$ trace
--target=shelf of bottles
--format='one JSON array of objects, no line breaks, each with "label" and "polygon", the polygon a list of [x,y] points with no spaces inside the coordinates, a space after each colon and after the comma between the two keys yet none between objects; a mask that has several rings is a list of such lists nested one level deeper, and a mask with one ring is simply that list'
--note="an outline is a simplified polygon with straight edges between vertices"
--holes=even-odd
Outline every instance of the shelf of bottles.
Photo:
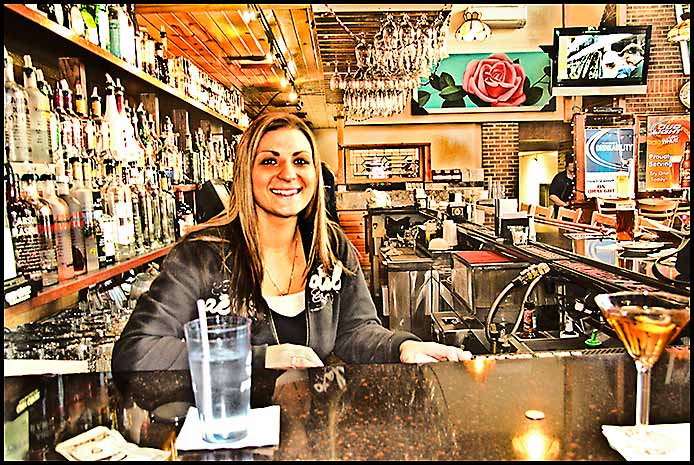
[{"label": "shelf of bottles", "polygon": [[180,146],[170,118],[166,116],[161,128],[157,128],[153,116],[145,110],[141,101],[135,109],[130,107],[119,78],[107,75],[103,107],[97,86],[87,97],[81,88],[70,89],[65,79],[59,79],[53,87],[45,81],[42,70],[34,68],[30,55],[23,55],[22,70],[23,86],[14,79],[14,62],[5,49],[4,60],[5,82],[4,130],[5,143],[4,176],[6,197],[5,248],[4,261],[6,285],[16,277],[24,277],[32,300],[21,300],[8,308],[41,305],[161,256],[196,222],[183,193],[209,179],[231,180],[236,134],[231,141],[218,134],[205,133],[199,126],[192,134],[185,134],[185,143]]},{"label": "shelf of bottles", "polygon": [[244,111],[244,98],[237,90],[228,88],[209,76],[184,57],[168,57],[166,32],[162,30],[158,41],[154,39],[143,29],[138,29],[132,4],[30,4],[5,4],[4,7],[25,19],[106,61],[134,77],[210,115],[241,133],[248,124],[248,118]]}]

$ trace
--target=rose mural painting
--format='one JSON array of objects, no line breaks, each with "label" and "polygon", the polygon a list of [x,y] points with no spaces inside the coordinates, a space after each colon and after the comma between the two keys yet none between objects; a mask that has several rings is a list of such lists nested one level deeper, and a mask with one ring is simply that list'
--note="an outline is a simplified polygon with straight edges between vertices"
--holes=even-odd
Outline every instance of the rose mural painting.
[{"label": "rose mural painting", "polygon": [[413,104],[412,115],[439,113],[479,112],[492,111],[555,111],[555,100],[549,92],[551,63],[549,56],[543,52],[518,52],[514,53],[454,54],[441,61],[438,67],[432,74],[428,82],[419,87],[416,100]]}]

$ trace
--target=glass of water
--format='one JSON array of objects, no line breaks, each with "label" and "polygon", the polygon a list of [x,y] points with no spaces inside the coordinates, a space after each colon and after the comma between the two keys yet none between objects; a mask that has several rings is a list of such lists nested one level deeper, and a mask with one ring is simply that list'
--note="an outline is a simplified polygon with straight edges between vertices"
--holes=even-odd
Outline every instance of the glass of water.
[{"label": "glass of water", "polygon": [[185,324],[184,329],[188,352],[188,357],[196,405],[203,428],[202,434],[206,441],[216,443],[237,441],[247,436],[247,419],[250,408],[251,382],[251,369],[250,320],[244,317],[215,315],[206,317],[206,332],[201,331],[200,319],[196,319]]}]

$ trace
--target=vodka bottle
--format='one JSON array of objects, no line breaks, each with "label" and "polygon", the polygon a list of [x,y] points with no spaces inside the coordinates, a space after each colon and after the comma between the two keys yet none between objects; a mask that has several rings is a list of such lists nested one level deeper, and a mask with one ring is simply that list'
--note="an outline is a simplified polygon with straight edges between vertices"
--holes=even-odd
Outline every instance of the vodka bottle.
[{"label": "vodka bottle", "polygon": [[180,239],[189,229],[191,227],[195,225],[195,221],[192,209],[190,207],[185,200],[183,191],[176,191],[177,203],[176,218],[177,222],[176,239]]},{"label": "vodka bottle", "polygon": [[85,186],[84,181],[84,163],[82,159],[74,157],[71,161],[73,169],[73,185],[69,193],[78,200],[81,205],[83,214],[84,229],[84,239],[86,255],[87,271],[92,271],[99,268],[97,246],[96,238],[94,230],[93,207],[93,200],[92,191]]},{"label": "vodka bottle", "polygon": [[97,251],[99,268],[105,268],[115,263],[115,224],[112,217],[105,209],[101,190],[92,184],[92,176],[85,176],[85,186],[92,192],[93,204],[94,227],[97,246]]},{"label": "vodka bottle", "polygon": [[146,184],[145,182],[146,200],[145,212],[146,211],[150,221],[149,229],[150,245],[153,248],[158,248],[164,245],[162,241],[161,203],[160,198],[160,194],[155,174],[157,169],[152,165],[148,165],[145,170]]},{"label": "vodka bottle", "polygon": [[36,182],[38,178],[36,174],[28,173],[22,176],[24,195],[24,199],[34,208],[36,215],[39,242],[38,242],[40,258],[42,286],[45,287],[58,283],[58,270],[55,238],[54,234],[55,230],[54,221],[50,207],[48,203],[39,198],[37,190]]},{"label": "vodka bottle", "polygon": [[170,182],[164,171],[160,171],[159,182],[160,182],[162,227],[162,243],[167,244],[174,242],[176,237],[175,229],[176,231],[176,214],[175,197],[172,191]]},{"label": "vodka bottle", "polygon": [[56,184],[58,188],[58,196],[65,201],[68,206],[70,213],[70,228],[72,245],[73,265],[75,276],[87,273],[86,250],[83,226],[84,224],[82,205],[74,196],[70,194],[68,183],[69,178],[66,176],[56,176]]},{"label": "vodka bottle", "polygon": [[42,93],[47,97],[50,106],[49,117],[49,150],[51,155],[49,164],[50,163],[58,165],[63,163],[62,158],[60,132],[59,117],[55,107],[55,100],[50,86],[45,82],[42,70],[36,70],[37,86]]},{"label": "vodka bottle", "polygon": [[72,243],[70,227],[70,212],[67,203],[62,199],[57,196],[55,188],[55,180],[56,178],[54,174],[44,174],[39,177],[39,189],[43,199],[49,204],[53,215],[58,273],[58,281],[64,281],[73,278],[75,274],[74,270],[72,252]]},{"label": "vodka bottle", "polygon": [[135,162],[130,162],[125,168],[124,184],[131,192],[133,235],[133,242],[132,246],[135,254],[139,255],[143,254],[145,250],[144,246],[143,221],[143,213],[144,207],[141,200],[136,184]]},{"label": "vodka bottle", "polygon": [[5,145],[9,151],[9,160],[15,162],[26,162],[30,161],[29,141],[29,112],[28,97],[24,88],[15,82],[14,77],[13,61],[5,48],[4,53],[5,85],[4,116],[5,136]]},{"label": "vodka bottle", "polygon": [[14,253],[17,272],[25,277],[31,286],[33,297],[42,289],[41,259],[39,243],[38,222],[36,213],[30,204],[21,198],[19,194],[19,178],[11,169],[10,165],[6,163],[5,168],[6,200],[6,207],[10,231],[14,244]]},{"label": "vodka bottle", "polygon": [[115,245],[116,261],[121,261],[129,259],[133,257],[133,237],[132,208],[131,191],[122,183],[122,175],[119,161],[105,160],[104,162],[108,173],[111,174],[110,181],[104,188],[103,196],[106,201],[105,208],[114,220],[116,228],[116,241]]},{"label": "vodka bottle", "polygon": [[29,140],[31,160],[35,163],[52,163],[49,135],[50,121],[50,101],[47,96],[38,89],[37,84],[36,70],[32,67],[32,61],[30,55],[24,55],[24,66],[23,71],[24,81],[24,85],[27,95],[27,101],[29,109],[29,119],[30,135]]}]

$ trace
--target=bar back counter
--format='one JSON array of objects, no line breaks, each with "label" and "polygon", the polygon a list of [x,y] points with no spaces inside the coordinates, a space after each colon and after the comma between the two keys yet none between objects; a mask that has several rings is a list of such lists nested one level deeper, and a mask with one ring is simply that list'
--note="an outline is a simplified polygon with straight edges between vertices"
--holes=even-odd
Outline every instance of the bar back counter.
[{"label": "bar back counter", "polygon": [[[129,442],[170,451],[176,460],[513,460],[536,459],[577,460],[607,460],[620,459],[601,432],[601,425],[634,425],[635,370],[628,354],[606,350],[598,354],[567,353],[563,356],[540,357],[527,354],[482,358],[462,363],[444,362],[429,364],[338,365],[292,372],[255,370],[252,379],[252,408],[281,405],[279,446],[255,449],[177,452],[174,445],[188,407],[194,403],[188,371],[23,376],[5,378],[5,457],[32,460],[53,460],[63,458],[54,450],[57,444],[99,425],[118,430]],[[651,402],[651,423],[681,423],[690,421],[690,348],[668,348],[653,370]]]}]

